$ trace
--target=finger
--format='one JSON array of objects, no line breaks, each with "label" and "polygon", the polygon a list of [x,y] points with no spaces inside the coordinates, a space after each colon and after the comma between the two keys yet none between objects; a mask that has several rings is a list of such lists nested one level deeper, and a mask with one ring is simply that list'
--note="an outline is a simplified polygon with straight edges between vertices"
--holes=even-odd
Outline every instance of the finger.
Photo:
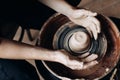
[{"label": "finger", "polygon": [[90,11],[82,9],[78,10],[75,10],[73,14],[73,17],[76,18],[84,18],[90,16],[96,16],[97,14],[98,13],[94,13]]},{"label": "finger", "polygon": [[97,63],[98,65],[98,61],[95,60],[95,61],[90,62],[85,64],[84,66],[83,64],[83,69],[85,69],[96,65]]},{"label": "finger", "polygon": [[79,12],[85,15],[90,16],[96,16],[97,14],[97,13],[89,11],[89,10],[88,10],[83,9],[79,10]]},{"label": "finger", "polygon": [[83,10],[76,10],[72,13],[72,17],[75,18],[79,18],[83,17],[84,13]]},{"label": "finger", "polygon": [[86,58],[81,61],[85,62],[89,62],[94,60],[99,57],[97,56],[99,55],[93,54],[92,54]]},{"label": "finger", "polygon": [[70,65],[66,65],[72,69],[78,70],[83,68],[83,62],[78,61],[76,60],[72,60],[74,61],[70,61],[70,63],[67,63]]},{"label": "finger", "polygon": [[75,23],[84,27],[87,27],[85,28],[90,30],[88,31],[92,31],[92,33],[96,41],[98,33],[98,32],[95,24],[93,23],[92,18],[91,18],[87,17],[89,18],[79,19],[74,20],[74,24]]},{"label": "finger", "polygon": [[86,14],[88,16],[96,16],[97,14],[98,13],[94,13],[90,11],[85,11],[84,14]]},{"label": "finger", "polygon": [[73,66],[74,70],[79,70],[83,68],[84,63],[80,64],[74,65],[74,68]]},{"label": "finger", "polygon": [[101,30],[100,26],[100,23],[98,19],[97,18],[93,18],[92,21],[96,26],[97,32],[100,33],[100,28]]},{"label": "finger", "polygon": [[82,58],[83,58],[89,55],[91,53],[89,53],[88,52],[83,54],[77,57]]},{"label": "finger", "polygon": [[86,27],[87,30],[90,36],[91,38],[92,36],[92,32],[90,28],[88,27]]},{"label": "finger", "polygon": [[91,23],[91,25],[89,27],[91,30],[95,40],[97,39],[98,35],[96,28],[96,25],[93,23]]},{"label": "finger", "polygon": [[93,23],[92,22],[89,18],[84,18],[86,19],[77,20],[73,22],[84,27],[89,31],[90,35],[91,36],[92,36],[91,33],[91,31],[96,41],[98,33],[96,29],[96,25]]},{"label": "finger", "polygon": [[92,20],[92,24],[93,22],[96,26],[95,27],[98,33],[100,33],[100,23],[98,19],[94,17],[88,17],[91,22]]}]

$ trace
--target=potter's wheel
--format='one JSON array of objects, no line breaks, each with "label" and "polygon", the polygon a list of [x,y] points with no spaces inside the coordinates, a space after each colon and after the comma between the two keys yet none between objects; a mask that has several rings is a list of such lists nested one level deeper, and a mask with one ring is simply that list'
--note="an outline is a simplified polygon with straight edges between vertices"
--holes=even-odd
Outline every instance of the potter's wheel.
[{"label": "potter's wheel", "polygon": [[[41,62],[46,69],[50,74],[51,75],[55,77],[53,78],[59,79],[63,79],[61,78],[66,77],[72,79],[82,79],[80,78],[89,79],[99,79],[103,77],[109,73],[116,65],[118,61],[119,57],[119,53],[120,49],[119,47],[120,43],[119,36],[118,32],[119,32],[114,23],[109,19],[101,15],[98,15],[97,18],[100,21],[101,25],[101,36],[103,37],[99,39],[104,39],[108,42],[103,42],[106,43],[108,47],[105,49],[106,48],[102,48],[106,50],[107,51],[102,50],[106,53],[101,57],[100,56],[99,64],[96,65],[88,69],[82,70],[72,70],[61,64],[52,62],[43,61]],[[43,26],[42,30],[41,30],[37,45],[41,47],[47,48],[53,50],[55,49],[53,45],[54,37],[59,28],[70,21],[68,18],[60,14],[56,14],[50,18]],[[55,44],[57,48],[56,49],[62,48],[57,46],[59,44]],[[100,43],[102,42],[97,41]],[[67,48],[66,49],[67,51]]]}]

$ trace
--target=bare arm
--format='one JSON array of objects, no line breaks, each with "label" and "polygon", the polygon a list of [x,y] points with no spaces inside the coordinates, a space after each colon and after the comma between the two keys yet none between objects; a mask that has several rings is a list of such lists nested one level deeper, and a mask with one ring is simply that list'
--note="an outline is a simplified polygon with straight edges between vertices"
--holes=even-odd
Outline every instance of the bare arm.
[{"label": "bare arm", "polygon": [[[5,40],[7,39],[1,39],[0,37],[0,58],[7,59],[31,59],[42,60],[49,61],[58,62],[64,64],[66,66],[67,66],[72,69],[81,69],[80,65],[81,67],[83,64],[83,63],[79,61],[72,59],[74,60],[71,60],[65,51],[59,51],[61,50],[57,51],[54,51],[38,47],[22,43],[19,43],[15,41]],[[79,67],[74,67],[77,66]]]},{"label": "bare arm", "polygon": [[66,2],[64,1],[66,0],[37,0],[39,1],[47,6],[60,13],[66,15],[66,16],[71,15],[71,13],[75,10],[73,8],[75,7],[73,7]]},{"label": "bare arm", "polygon": [[9,59],[31,59],[42,60],[49,61],[58,62],[65,65],[66,66],[72,69],[83,69],[97,64],[99,62],[93,61],[88,64],[89,65],[84,65],[83,62],[80,61],[73,57],[69,55],[68,54],[68,53],[62,50],[54,51],[38,47],[29,45],[28,44],[20,43],[19,43],[15,41],[10,41],[5,39],[1,39],[0,37],[0,58]]},{"label": "bare arm", "polygon": [[43,60],[54,61],[52,60],[56,61],[54,57],[55,57],[55,51],[47,50],[49,49],[40,48],[26,44],[22,43],[19,43],[15,41],[10,41],[5,39],[1,39],[0,37],[0,58],[15,59],[34,59]]}]

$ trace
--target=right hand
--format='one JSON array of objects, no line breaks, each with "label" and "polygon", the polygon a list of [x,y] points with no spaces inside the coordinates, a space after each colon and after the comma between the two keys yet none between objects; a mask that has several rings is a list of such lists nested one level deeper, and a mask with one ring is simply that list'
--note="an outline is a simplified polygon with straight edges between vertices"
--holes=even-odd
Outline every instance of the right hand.
[{"label": "right hand", "polygon": [[74,9],[71,13],[70,15],[67,15],[70,20],[76,24],[80,25],[86,28],[86,30],[87,28],[89,32],[90,30],[90,34],[91,32],[96,40],[99,32],[100,34],[100,22],[94,17],[98,14],[96,13],[94,13],[90,11],[83,9]]},{"label": "right hand", "polygon": [[[95,60],[91,59],[93,61],[90,61],[86,63],[83,62],[85,61],[80,61],[79,58],[75,57],[71,55],[65,51],[63,50],[59,50],[61,51],[56,51],[57,55],[56,53],[57,57],[56,55],[57,61],[57,62],[61,63],[70,68],[74,70],[78,70],[85,69],[87,68],[95,65],[99,63]],[[88,59],[87,57],[86,61]],[[90,59],[90,58],[89,57],[89,59]]]}]

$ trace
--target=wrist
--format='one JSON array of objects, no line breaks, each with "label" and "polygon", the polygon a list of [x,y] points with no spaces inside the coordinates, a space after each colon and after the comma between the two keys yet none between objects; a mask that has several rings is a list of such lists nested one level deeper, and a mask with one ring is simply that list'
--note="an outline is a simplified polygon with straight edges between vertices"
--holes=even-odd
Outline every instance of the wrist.
[{"label": "wrist", "polygon": [[56,52],[55,50],[52,58],[53,58],[53,61],[58,62],[60,62],[59,55],[59,51],[56,50]]},{"label": "wrist", "polygon": [[69,17],[68,18],[72,17],[73,14],[76,9],[75,8],[75,7],[70,6],[70,8],[66,11],[65,16]]},{"label": "wrist", "polygon": [[68,63],[66,61],[68,57],[68,55],[67,57],[65,52],[61,50],[57,50],[56,52],[55,50],[55,56],[54,60],[59,63],[64,64],[64,65]]}]

